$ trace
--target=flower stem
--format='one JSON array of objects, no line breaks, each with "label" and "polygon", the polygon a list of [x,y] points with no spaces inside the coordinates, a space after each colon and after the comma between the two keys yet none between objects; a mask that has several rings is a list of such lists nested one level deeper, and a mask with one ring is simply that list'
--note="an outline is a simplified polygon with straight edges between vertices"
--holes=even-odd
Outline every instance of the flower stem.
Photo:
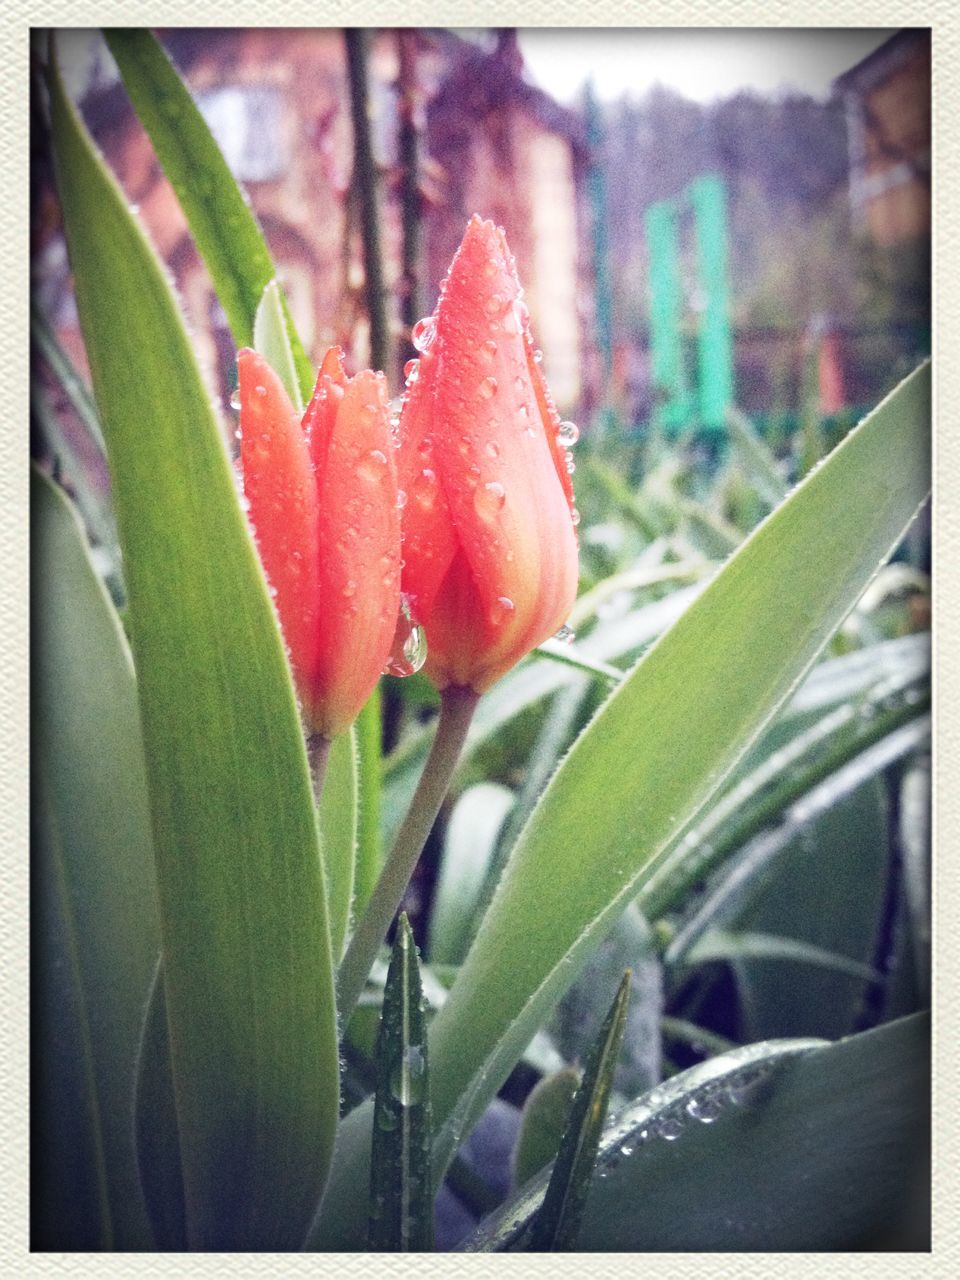
[{"label": "flower stem", "polygon": [[315,804],[319,806],[331,748],[332,740],[316,733],[310,733],[307,738],[307,752]]},{"label": "flower stem", "polygon": [[351,938],[338,973],[338,1005],[342,1026],[346,1026],[360,995],[381,943],[399,906],[447,791],[468,731],[479,697],[471,688],[450,686],[441,693],[441,709],[437,731],[425,766],[409,809],[376,884],[365,912]]}]

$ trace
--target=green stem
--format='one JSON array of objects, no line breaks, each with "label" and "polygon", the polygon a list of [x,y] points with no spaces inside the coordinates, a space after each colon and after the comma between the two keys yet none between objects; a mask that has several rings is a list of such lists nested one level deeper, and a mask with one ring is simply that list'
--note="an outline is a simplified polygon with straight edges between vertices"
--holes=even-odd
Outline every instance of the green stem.
[{"label": "green stem", "polygon": [[328,765],[332,740],[316,733],[311,733],[307,739],[307,751],[315,803],[319,807],[324,782]]},{"label": "green stem", "polygon": [[440,718],[431,750],[409,809],[375,887],[365,912],[352,936],[338,973],[338,1005],[343,1027],[347,1024],[360,995],[381,943],[399,906],[447,791],[475,711],[479,695],[468,687],[450,686],[442,692]]}]

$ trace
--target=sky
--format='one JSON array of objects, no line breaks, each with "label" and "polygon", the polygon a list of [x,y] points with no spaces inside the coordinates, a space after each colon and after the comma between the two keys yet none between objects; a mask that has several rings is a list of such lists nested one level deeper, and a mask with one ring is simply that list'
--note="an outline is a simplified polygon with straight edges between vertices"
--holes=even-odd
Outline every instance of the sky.
[{"label": "sky", "polygon": [[748,90],[770,95],[792,88],[822,99],[829,97],[831,81],[866,56],[893,34],[895,29],[825,29],[569,28],[522,30],[518,38],[530,79],[562,103],[576,98],[587,78],[592,78],[597,96],[608,101],[626,94],[641,96],[658,83],[697,101],[706,102]]}]

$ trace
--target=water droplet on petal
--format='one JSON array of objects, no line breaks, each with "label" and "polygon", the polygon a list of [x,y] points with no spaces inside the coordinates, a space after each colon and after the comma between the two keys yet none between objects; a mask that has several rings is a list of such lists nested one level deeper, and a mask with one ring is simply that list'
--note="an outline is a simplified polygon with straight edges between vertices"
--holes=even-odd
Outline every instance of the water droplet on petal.
[{"label": "water droplet on petal", "polygon": [[230,407],[236,411],[240,411],[242,405],[239,390],[239,388],[236,388],[230,398]]},{"label": "water droplet on petal", "polygon": [[579,511],[574,507],[571,511],[571,518],[572,522],[575,527],[579,525],[581,518]]},{"label": "water droplet on petal", "polygon": [[358,473],[363,479],[373,482],[377,481],[383,476],[387,461],[387,456],[383,451],[376,449],[371,451],[360,460],[357,469]]},{"label": "water droplet on petal", "polygon": [[485,305],[486,313],[492,316],[499,314],[503,308],[504,300],[501,294],[497,293],[493,293],[487,301]]},{"label": "water droplet on petal", "polygon": [[343,586],[341,594],[346,598],[351,598],[356,593],[357,585],[355,581],[351,579]]},{"label": "water droplet on petal", "polygon": [[500,625],[514,612],[515,606],[513,601],[509,597],[501,596],[497,598],[491,613],[491,622],[495,625]]},{"label": "water droplet on petal", "polygon": [[436,319],[431,315],[421,319],[414,325],[411,336],[412,343],[419,352],[425,352],[432,346],[436,336]]},{"label": "water droplet on petal", "polygon": [[254,386],[254,391],[256,395],[261,397],[265,397],[267,393],[267,390],[265,386],[260,384]]},{"label": "water droplet on petal", "polygon": [[560,445],[565,448],[569,448],[576,444],[580,436],[580,432],[578,427],[573,421],[565,420],[560,423],[557,432],[557,440]]},{"label": "water droplet on petal", "polygon": [[406,362],[404,366],[403,373],[408,387],[413,385],[418,380],[420,364],[418,359],[411,359]]},{"label": "water droplet on petal", "polygon": [[413,621],[407,598],[402,595],[393,643],[382,673],[398,677],[408,677],[421,669],[427,657],[427,644],[424,629]]},{"label": "water droplet on petal", "polygon": [[493,339],[487,339],[482,345],[481,349],[487,359],[492,360],[496,354],[498,349],[497,342]]},{"label": "water droplet on petal", "polygon": [[504,486],[498,482],[494,481],[478,487],[474,495],[474,506],[477,514],[483,521],[492,521],[504,506],[506,496]]},{"label": "water droplet on petal", "polygon": [[495,441],[490,439],[485,446],[485,453],[492,459],[496,459],[500,454],[500,445]]},{"label": "water droplet on petal", "polygon": [[484,379],[480,384],[478,391],[481,397],[485,399],[491,399],[496,392],[498,387],[498,383],[496,378],[491,376]]},{"label": "water droplet on petal", "polygon": [[402,510],[406,504],[407,500],[407,493],[402,489],[398,489],[397,496],[397,509]]},{"label": "water droplet on petal", "polygon": [[569,644],[573,642],[575,638],[575,631],[568,625],[564,623],[555,634],[554,639],[561,643]]}]

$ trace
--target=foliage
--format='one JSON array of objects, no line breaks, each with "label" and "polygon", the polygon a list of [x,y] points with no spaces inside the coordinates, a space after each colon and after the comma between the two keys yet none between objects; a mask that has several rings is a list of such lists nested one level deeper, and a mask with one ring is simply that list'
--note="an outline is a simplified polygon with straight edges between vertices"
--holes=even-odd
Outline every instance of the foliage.
[{"label": "foliage", "polygon": [[[348,1024],[337,1027],[333,979],[345,935],[356,922],[416,786],[432,733],[436,695],[422,678],[384,679],[353,743],[344,735],[318,820],[283,644],[215,420],[172,294],[148,243],[66,98],[53,62],[48,80],[60,195],[118,521],[93,520],[85,535],[64,493],[37,477],[36,517],[46,536],[34,605],[41,635],[35,888],[44,1062],[38,1101],[70,1129],[38,1120],[35,1248],[358,1249],[460,1244],[452,1204],[487,1218],[464,1247],[486,1250],[573,1240],[585,1250],[926,1247],[923,1193],[929,930],[929,642],[921,627],[929,588],[915,543],[899,546],[929,484],[929,367],[916,371],[800,483],[741,420],[712,465],[655,437],[609,431],[577,448],[582,580],[567,642],[548,641],[484,695],[389,955],[384,947]],[[212,140],[193,117],[175,152],[180,197],[215,275],[229,267],[242,345],[265,264],[228,253],[203,175],[219,170]],[[146,128],[159,128],[137,66],[165,73],[144,33],[114,38]],[[134,664],[99,573],[112,573],[122,551]],[[594,1073],[570,1110],[571,1076],[594,1046]],[[489,1155],[507,1145],[523,1185],[510,1187]],[[86,493],[80,462],[61,455],[61,478]],[[629,966],[614,1020],[600,1028],[612,992]],[[289,323],[274,285],[272,337]],[[563,1205],[547,1232],[541,1204]],[[608,1089],[614,1118],[600,1129]]]}]

